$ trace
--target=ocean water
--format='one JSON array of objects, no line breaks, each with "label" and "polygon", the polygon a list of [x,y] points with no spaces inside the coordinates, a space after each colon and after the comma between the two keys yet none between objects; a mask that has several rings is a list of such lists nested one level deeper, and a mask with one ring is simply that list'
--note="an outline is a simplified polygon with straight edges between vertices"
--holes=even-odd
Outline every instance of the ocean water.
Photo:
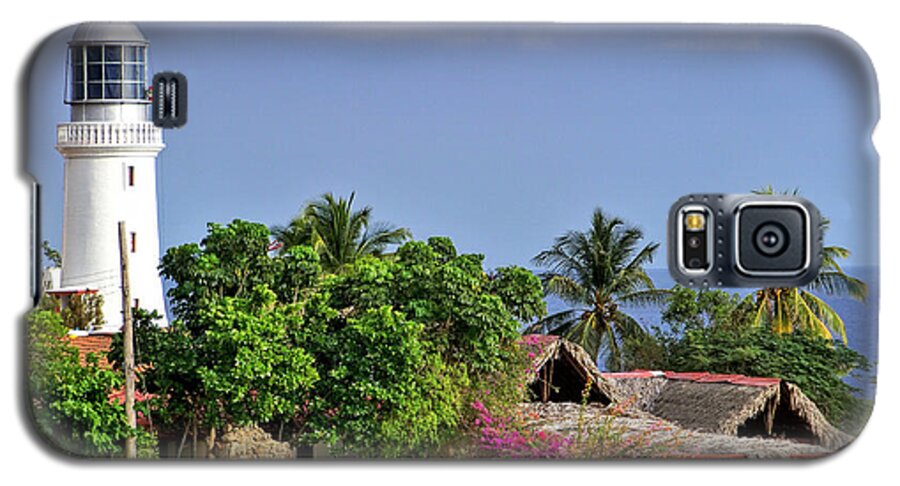
[{"label": "ocean water", "polygon": [[[877,267],[850,267],[844,269],[847,273],[866,282],[869,287],[869,294],[866,301],[862,302],[846,297],[832,296],[817,292],[815,293],[832,307],[844,319],[849,347],[863,355],[871,362],[872,369],[863,374],[858,372],[847,377],[845,381],[861,391],[861,396],[874,399],[878,352],[877,344],[878,336],[878,304],[879,292]],[[650,330],[655,326],[666,329],[660,318],[662,309],[658,306],[638,307],[623,306],[623,310],[636,319],[645,329]],[[669,274],[667,269],[647,269],[657,288],[672,288],[674,281]],[[557,299],[548,297],[548,312],[552,313],[567,309],[568,305]],[[736,289],[727,289],[746,295],[750,290]],[[603,363],[598,363],[602,369]]]}]

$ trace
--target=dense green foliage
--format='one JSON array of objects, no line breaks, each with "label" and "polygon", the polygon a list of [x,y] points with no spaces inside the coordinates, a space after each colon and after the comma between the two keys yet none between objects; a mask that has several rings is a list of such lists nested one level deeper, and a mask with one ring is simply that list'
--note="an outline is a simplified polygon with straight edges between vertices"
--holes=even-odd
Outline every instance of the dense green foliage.
[{"label": "dense green foliage", "polygon": [[293,308],[275,305],[275,294],[259,284],[249,298],[224,298],[215,302],[199,313],[197,325],[206,330],[195,344],[195,351],[201,358],[194,370],[198,376],[203,394],[201,403],[208,423],[218,425],[229,423],[244,425],[289,419],[298,411],[306,393],[319,378],[312,364],[312,357],[301,348],[292,345],[288,330],[302,324],[299,315]]},{"label": "dense green foliage", "polygon": [[649,243],[640,248],[639,243],[643,236],[641,229],[627,225],[622,219],[608,216],[599,208],[594,211],[591,226],[587,231],[570,231],[556,239],[552,247],[539,253],[534,259],[534,263],[548,270],[540,275],[546,292],[559,297],[574,307],[545,318],[529,328],[528,332],[546,333],[560,335],[582,346],[596,361],[599,356],[605,357],[607,369],[618,370],[623,368],[621,347],[625,339],[639,339],[645,332],[638,322],[619,308],[620,304],[642,304],[662,301],[668,291],[656,289],[643,267],[652,261],[653,255],[659,247],[659,243]]},{"label": "dense green foliage", "polygon": [[[161,273],[177,283],[169,292],[177,318],[168,329],[157,328],[147,313],[136,313],[136,361],[151,365],[144,376],[147,390],[166,395],[166,404],[158,415],[166,423],[189,424],[193,421],[212,429],[227,424],[244,425],[291,420],[308,398],[308,392],[319,377],[312,365],[312,356],[295,344],[294,330],[305,325],[297,301],[319,276],[318,256],[308,248],[295,248],[274,257],[268,254],[268,230],[264,225],[236,221],[226,226],[210,224],[207,237],[199,244],[188,244],[170,249],[162,258]],[[118,345],[113,357],[121,356]]]},{"label": "dense green foliage", "polygon": [[298,443],[324,442],[346,454],[403,456],[430,454],[451,440],[473,412],[468,405],[474,398],[509,406],[524,398],[524,368],[522,352],[516,344],[522,321],[541,317],[546,313],[539,278],[517,267],[500,268],[490,275],[482,267],[482,255],[459,255],[447,237],[407,243],[388,258],[360,255],[330,275],[319,268],[319,253],[299,244],[277,254],[268,251],[268,231],[261,225],[236,220],[227,226],[210,224],[208,236],[200,243],[171,248],[162,258],[161,272],[177,284],[169,291],[176,317],[169,329],[157,329],[147,313],[137,312],[136,351],[138,362],[151,364],[142,381],[148,391],[167,396],[159,421],[182,429],[195,421],[209,428],[229,424],[285,425]]},{"label": "dense green foliage", "polygon": [[438,354],[432,352],[422,333],[422,325],[408,320],[401,314],[385,306],[376,309],[369,309],[345,320],[338,319],[328,322],[328,333],[307,344],[317,357],[323,376],[308,407],[300,440],[304,442],[323,441],[352,454],[390,456],[426,453],[456,433],[462,404],[462,385],[466,384],[464,374],[447,366]]},{"label": "dense green foliage", "polygon": [[360,257],[370,255],[376,256],[382,255],[389,246],[399,244],[410,238],[410,231],[404,228],[397,228],[387,223],[371,221],[372,208],[367,206],[357,210],[352,209],[356,193],[351,193],[350,198],[335,197],[329,192],[319,198],[306,204],[287,226],[277,226],[272,229],[273,236],[282,243],[285,250],[302,245],[315,249],[321,257],[322,266],[328,271],[336,270]]},{"label": "dense green foliage", "polygon": [[[121,374],[99,365],[99,355],[87,354],[84,365],[80,363],[78,350],[69,343],[68,328],[64,325],[60,313],[48,310],[37,310],[28,316],[28,375],[34,416],[36,423],[47,439],[66,452],[87,456],[108,456],[121,454],[124,439],[131,433],[137,435],[141,447],[152,441],[148,434],[140,429],[132,431],[125,421],[124,405],[111,402],[109,395],[123,386],[124,381]],[[146,412],[141,403],[136,405],[137,410]]]},{"label": "dense green foliage", "polygon": [[459,255],[448,238],[432,238],[427,242],[410,242],[400,247],[393,259],[360,258],[336,275],[328,276],[322,284],[330,309],[338,310],[339,318],[327,320],[327,328],[304,345],[315,352],[324,379],[316,388],[316,409],[326,413],[311,413],[311,422],[331,422],[333,427],[313,427],[312,438],[321,437],[322,430],[361,453],[374,450],[380,454],[421,454],[441,445],[457,433],[465,415],[472,414],[467,404],[476,396],[489,395],[487,399],[512,404],[522,398],[524,369],[520,350],[515,344],[521,324],[513,316],[540,316],[545,312],[538,278],[516,267],[497,270],[503,277],[491,279],[483,269],[481,255]]},{"label": "dense green foliage", "polygon": [[702,371],[782,378],[799,386],[832,422],[840,424],[858,410],[860,403],[854,394],[855,390],[842,379],[855,370],[867,371],[869,364],[865,357],[845,346],[842,341],[827,339],[813,333],[800,330],[784,334],[774,333],[767,327],[750,325],[753,314],[753,302],[722,291],[697,292],[677,286],[663,314],[663,319],[670,327],[665,331],[657,329],[654,335],[628,344],[628,365],[634,368],[682,371]]}]

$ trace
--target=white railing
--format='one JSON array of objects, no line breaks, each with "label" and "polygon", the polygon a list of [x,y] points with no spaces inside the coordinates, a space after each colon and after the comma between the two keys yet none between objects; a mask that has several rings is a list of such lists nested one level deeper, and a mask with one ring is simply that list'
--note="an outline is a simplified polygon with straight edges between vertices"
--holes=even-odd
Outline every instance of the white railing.
[{"label": "white railing", "polygon": [[124,123],[114,122],[110,123],[98,122],[76,122],[60,124],[57,128],[57,144],[61,146],[128,145],[162,145],[162,130],[149,122]]}]

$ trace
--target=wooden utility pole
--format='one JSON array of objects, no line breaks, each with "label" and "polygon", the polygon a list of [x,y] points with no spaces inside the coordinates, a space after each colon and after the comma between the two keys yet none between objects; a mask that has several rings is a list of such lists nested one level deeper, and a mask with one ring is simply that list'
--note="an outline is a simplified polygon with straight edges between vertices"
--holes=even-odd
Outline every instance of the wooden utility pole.
[{"label": "wooden utility pole", "polygon": [[[134,408],[135,386],[134,361],[134,345],[129,278],[128,247],[126,239],[126,229],[124,221],[120,221],[118,225],[121,271],[122,305],[123,313],[123,340],[125,383],[125,410],[127,424],[133,431],[136,427],[136,416]],[[131,459],[136,457],[136,435],[129,435],[125,440],[125,457]]]}]

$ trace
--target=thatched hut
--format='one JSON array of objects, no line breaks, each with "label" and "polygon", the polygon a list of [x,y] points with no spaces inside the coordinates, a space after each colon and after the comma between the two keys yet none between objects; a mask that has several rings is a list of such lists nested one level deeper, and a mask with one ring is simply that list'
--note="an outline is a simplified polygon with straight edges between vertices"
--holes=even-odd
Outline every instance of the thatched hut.
[{"label": "thatched hut", "polygon": [[757,436],[786,438],[798,441],[818,444],[831,448],[839,447],[850,440],[849,436],[830,425],[814,403],[795,385],[776,378],[759,378],[736,375],[647,371],[622,373],[603,373],[604,377],[612,383],[626,399],[634,400],[635,406],[654,415],[689,429],[722,434],[749,437]]},{"label": "thatched hut", "polygon": [[557,336],[532,334],[521,337],[520,344],[528,350],[531,363],[528,372],[528,384],[536,401],[545,402],[567,402],[580,403],[583,399],[583,395],[587,390],[587,402],[605,405],[619,402],[619,395],[608,380],[604,378],[589,354],[576,344]]}]

